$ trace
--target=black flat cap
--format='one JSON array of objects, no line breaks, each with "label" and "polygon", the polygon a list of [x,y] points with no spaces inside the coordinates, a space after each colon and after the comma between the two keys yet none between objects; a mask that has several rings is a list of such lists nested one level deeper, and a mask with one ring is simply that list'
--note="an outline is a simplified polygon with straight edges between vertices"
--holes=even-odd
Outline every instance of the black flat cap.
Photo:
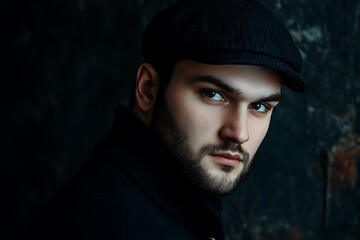
[{"label": "black flat cap", "polygon": [[182,0],[163,10],[154,17],[146,28],[143,35],[143,59],[156,67],[176,62],[183,59],[190,59],[201,63],[214,64],[227,64],[258,65],[267,67],[277,71],[283,76],[282,83],[290,89],[297,92],[305,91],[305,84],[300,75],[302,58],[290,34],[281,21],[262,5],[254,0]]}]

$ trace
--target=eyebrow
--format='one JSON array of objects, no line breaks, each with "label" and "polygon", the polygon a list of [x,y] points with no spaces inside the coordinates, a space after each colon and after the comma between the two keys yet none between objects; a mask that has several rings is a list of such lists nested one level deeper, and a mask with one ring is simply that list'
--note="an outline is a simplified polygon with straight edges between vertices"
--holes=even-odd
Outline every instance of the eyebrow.
[{"label": "eyebrow", "polygon": [[260,99],[259,101],[270,102],[280,102],[283,98],[283,96],[279,93],[275,93]]},{"label": "eyebrow", "polygon": [[[228,92],[233,95],[237,96],[241,96],[244,92],[229,85],[220,79],[217,78],[211,75],[203,75],[199,76],[196,76],[192,78],[191,79],[192,82],[203,82],[212,84]],[[262,97],[257,101],[274,102],[279,102],[281,101],[283,97],[282,97],[281,93],[275,93],[268,96]]]}]

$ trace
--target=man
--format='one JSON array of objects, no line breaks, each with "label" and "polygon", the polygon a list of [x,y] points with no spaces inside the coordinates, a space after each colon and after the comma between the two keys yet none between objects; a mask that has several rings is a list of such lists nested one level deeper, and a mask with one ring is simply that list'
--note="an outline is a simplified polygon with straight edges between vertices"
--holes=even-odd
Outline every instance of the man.
[{"label": "man", "polygon": [[143,40],[143,52],[144,62],[138,69],[134,94],[129,109],[121,107],[116,110],[114,125],[108,136],[95,148],[92,158],[68,184],[56,194],[42,211],[35,225],[32,235],[35,239],[224,239],[221,217],[220,195],[231,192],[248,170],[254,156],[268,129],[272,112],[280,100],[282,84],[297,92],[304,91],[304,83],[300,77],[301,57],[287,30],[270,12],[257,2],[250,0],[185,0],[174,4],[156,15],[144,31]]}]

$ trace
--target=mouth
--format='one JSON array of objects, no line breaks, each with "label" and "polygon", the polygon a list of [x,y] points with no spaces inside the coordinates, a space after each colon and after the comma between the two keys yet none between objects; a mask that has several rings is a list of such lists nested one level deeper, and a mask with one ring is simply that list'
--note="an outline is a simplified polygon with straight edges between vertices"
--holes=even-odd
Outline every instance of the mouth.
[{"label": "mouth", "polygon": [[230,166],[235,167],[236,167],[241,163],[243,162],[239,154],[223,153],[214,153],[209,155],[214,158],[216,162],[222,165]]}]

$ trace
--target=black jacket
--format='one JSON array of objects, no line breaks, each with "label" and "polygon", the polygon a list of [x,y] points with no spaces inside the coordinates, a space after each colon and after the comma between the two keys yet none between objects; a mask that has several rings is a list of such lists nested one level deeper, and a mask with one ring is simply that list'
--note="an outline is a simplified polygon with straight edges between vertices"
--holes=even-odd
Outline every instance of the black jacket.
[{"label": "black jacket", "polygon": [[85,165],[49,202],[42,210],[34,225],[31,234],[31,239],[75,239],[97,239],[101,240],[120,239],[138,240],[147,239],[159,240],[164,239],[178,240],[205,239],[224,239],[220,215],[221,207],[219,197],[202,191],[186,180],[152,133],[139,119],[125,108],[119,107],[115,114],[115,122],[109,135],[96,146],[92,157]]}]

